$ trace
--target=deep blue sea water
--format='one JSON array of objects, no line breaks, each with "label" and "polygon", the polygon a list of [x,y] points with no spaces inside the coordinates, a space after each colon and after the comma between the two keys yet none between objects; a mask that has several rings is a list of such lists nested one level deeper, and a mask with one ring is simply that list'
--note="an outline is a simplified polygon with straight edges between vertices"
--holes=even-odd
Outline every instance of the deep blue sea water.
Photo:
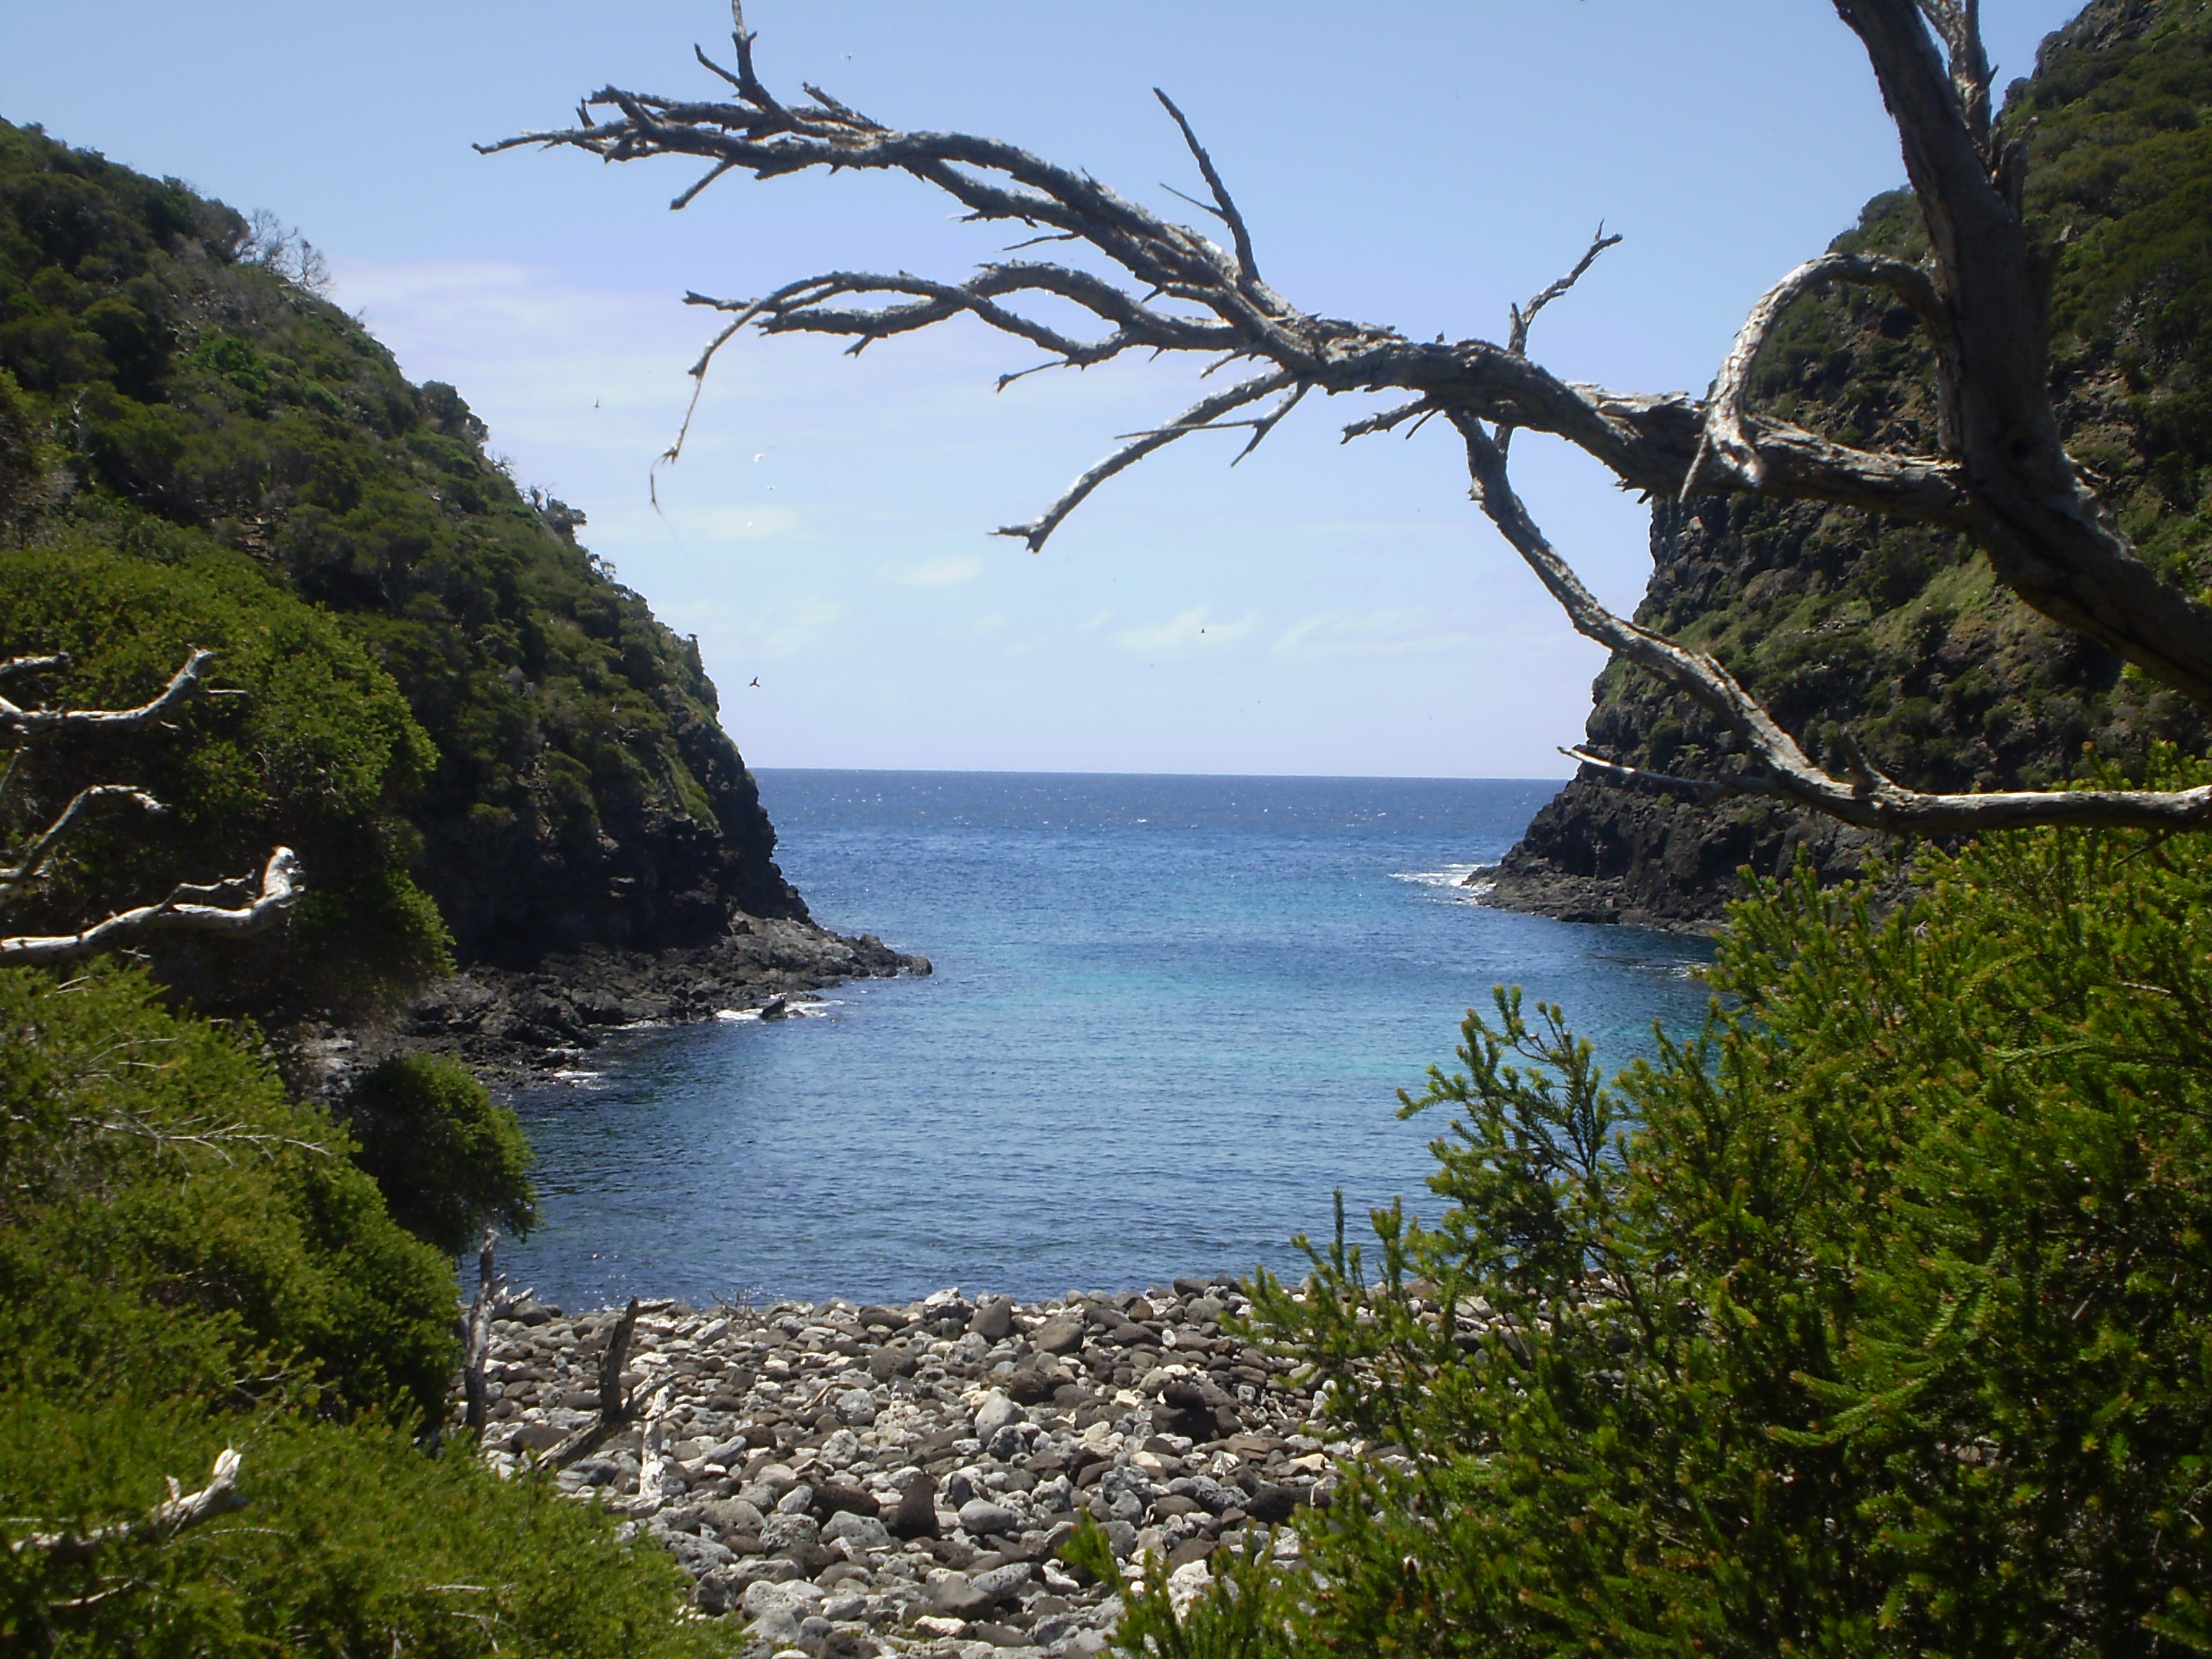
[{"label": "deep blue sea water", "polygon": [[1417,1213],[1437,1208],[1423,1187],[1440,1117],[1399,1121],[1395,1091],[1451,1057],[1462,1016],[1501,981],[1561,1003],[1609,1063],[1649,1050],[1652,1022],[1686,1027],[1703,1015],[1702,943],[1613,927],[1571,925],[1481,908],[1457,878],[1501,856],[1557,784],[1534,781],[911,773],[768,770],[757,774],[786,871],[823,922],[930,957],[935,975],[833,989],[823,1017],[776,1024],[723,1023],[624,1035],[583,1063],[600,1075],[533,1094],[520,1104],[538,1152],[545,1224],[507,1255],[514,1279],[569,1306],[653,1293],[701,1302],[733,1292],[907,1299],[948,1284],[1025,1296],[1141,1285],[1189,1271],[1293,1266],[1295,1232],[1327,1236],[1336,1187],[1354,1214],[1400,1194]]}]

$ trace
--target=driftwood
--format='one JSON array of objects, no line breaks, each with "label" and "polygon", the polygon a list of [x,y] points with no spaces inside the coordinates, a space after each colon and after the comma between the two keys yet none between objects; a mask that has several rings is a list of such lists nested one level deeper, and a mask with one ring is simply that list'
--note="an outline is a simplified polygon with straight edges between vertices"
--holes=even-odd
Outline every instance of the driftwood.
[{"label": "driftwood", "polygon": [[[289,848],[275,848],[258,878],[243,876],[205,884],[180,884],[159,902],[115,912],[71,933],[0,936],[0,963],[55,963],[76,960],[155,933],[252,933],[280,919],[295,904],[301,888],[299,860]],[[215,653],[195,649],[160,693],[143,704],[123,709],[27,708],[0,695],[0,739],[14,738],[6,774],[0,776],[0,793],[12,781],[26,742],[51,736],[137,729],[173,709],[198,688]],[[156,816],[167,811],[162,802],[146,792],[121,784],[98,784],[79,791],[53,819],[14,850],[0,870],[0,903],[4,903],[46,874],[56,854],[88,811],[104,803],[125,801]],[[66,669],[67,656],[52,655],[0,660],[0,680],[25,673]]]},{"label": "driftwood", "polygon": [[644,1426],[641,1437],[637,1493],[641,1504],[659,1497],[663,1474],[667,1465],[667,1408],[671,1395],[671,1386],[664,1384],[651,1398],[641,1414]]},{"label": "driftwood", "polygon": [[168,1496],[144,1517],[114,1523],[84,1533],[39,1533],[10,1543],[9,1550],[17,1556],[36,1551],[53,1559],[84,1560],[112,1545],[141,1541],[161,1541],[213,1517],[243,1508],[247,1501],[236,1492],[235,1481],[243,1457],[235,1449],[227,1449],[216,1458],[209,1483],[198,1491],[185,1494],[173,1478],[167,1479]]},{"label": "driftwood", "polygon": [[496,1230],[486,1225],[479,1247],[479,1284],[470,1304],[457,1322],[463,1346],[461,1372],[465,1405],[465,1426],[479,1435],[489,1424],[488,1367],[491,1323],[508,1310],[531,1299],[533,1291],[511,1293],[495,1266]]},{"label": "driftwood", "polygon": [[541,1461],[544,1467],[565,1468],[596,1450],[631,1421],[634,1414],[622,1380],[641,1304],[634,1295],[615,1327],[599,1365],[599,1403],[598,1420],[574,1432],[550,1449]]},{"label": "driftwood", "polygon": [[[483,146],[568,145],[611,161],[688,156],[707,170],[671,204],[681,209],[732,171],[766,179],[808,170],[902,172],[953,198],[971,221],[1021,227],[1012,253],[1042,242],[1082,243],[1121,276],[1027,258],[992,263],[957,283],[905,274],[831,270],[749,299],[686,296],[727,318],[690,372],[702,383],[719,350],[742,331],[825,333],[866,344],[965,314],[1042,349],[1041,368],[1086,367],[1131,352],[1196,352],[1252,371],[1158,427],[1129,435],[1036,518],[1000,531],[1036,550],[1091,492],[1149,453],[1196,433],[1244,432],[1247,454],[1310,392],[1407,393],[1395,407],[1346,428],[1347,440],[1443,418],[1461,434],[1475,499],[1582,631],[1692,697],[1743,741],[1749,764],[1741,774],[1704,780],[1655,776],[1583,750],[1567,751],[1607,775],[1699,795],[1765,794],[1889,832],[1955,832],[2042,823],[2195,828],[2212,818],[2212,792],[2083,791],[1927,795],[1881,775],[1847,742],[1850,776],[1828,774],[1716,659],[1606,611],[1535,525],[1505,474],[1510,434],[1524,427],[1564,438],[1604,464],[1626,487],[1673,496],[1723,490],[1834,502],[1962,532],[1984,549],[1998,579],[2044,616],[2095,639],[2150,676],[2212,708],[2212,609],[2146,566],[2062,445],[2049,382],[2048,263],[2022,212],[2023,149],[1996,133],[1973,0],[1832,0],[1869,57],[1893,119],[1932,247],[1923,264],[1832,253],[1798,266],[1753,307],[1706,398],[1622,392],[1562,380],[1528,356],[1528,324],[1617,239],[1600,235],[1574,270],[1512,313],[1507,341],[1412,342],[1395,330],[1304,312],[1262,280],[1250,229],[1188,118],[1162,93],[1211,199],[1188,198],[1218,223],[1229,245],[1160,217],[1092,179],[990,137],[887,128],[811,85],[804,100],[781,100],[760,81],[741,10],[733,3],[733,66],[697,58],[725,86],[716,97],[683,100],[606,87],[583,101],[576,125]],[[1881,287],[1918,317],[1934,357],[1940,418],[1926,451],[1862,449],[1750,408],[1752,369],[1779,319],[1798,298],[1834,282]],[[1068,302],[1097,321],[1088,338],[1068,333],[1019,309],[1040,295]]]},{"label": "driftwood", "polygon": [[495,1270],[495,1252],[496,1232],[492,1227],[485,1226],[479,1251],[479,1285],[469,1307],[460,1322],[464,1348],[462,1366],[465,1427],[480,1434],[489,1420],[487,1370],[489,1345],[489,1327],[505,1288]]}]

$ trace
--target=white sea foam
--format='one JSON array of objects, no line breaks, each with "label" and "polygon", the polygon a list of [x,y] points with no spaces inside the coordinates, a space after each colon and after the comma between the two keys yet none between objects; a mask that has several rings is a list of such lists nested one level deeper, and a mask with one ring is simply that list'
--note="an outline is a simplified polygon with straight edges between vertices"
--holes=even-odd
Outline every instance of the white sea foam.
[{"label": "white sea foam", "polygon": [[[818,999],[806,1001],[793,1000],[785,1005],[785,1018],[815,1018],[826,1016],[830,1008],[843,1005],[840,999]],[[730,1022],[757,1022],[762,1019],[762,1010],[758,1008],[724,1009],[716,1011],[714,1017],[717,1020]]]},{"label": "white sea foam", "polygon": [[1448,902],[1474,902],[1495,886],[1495,881],[1469,881],[1469,878],[1496,868],[1496,865],[1471,862],[1448,864],[1437,870],[1391,872],[1392,878],[1432,889],[1437,897]]}]

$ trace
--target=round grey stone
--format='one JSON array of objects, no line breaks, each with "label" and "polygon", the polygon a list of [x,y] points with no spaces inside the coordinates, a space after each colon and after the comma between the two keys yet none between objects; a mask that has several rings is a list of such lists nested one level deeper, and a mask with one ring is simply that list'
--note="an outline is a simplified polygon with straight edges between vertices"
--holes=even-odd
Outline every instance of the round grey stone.
[{"label": "round grey stone", "polygon": [[981,1537],[989,1534],[1008,1534],[1018,1530],[1019,1519],[1014,1511],[1003,1505],[981,1498],[975,1498],[963,1504],[958,1512],[961,1526],[973,1536]]}]

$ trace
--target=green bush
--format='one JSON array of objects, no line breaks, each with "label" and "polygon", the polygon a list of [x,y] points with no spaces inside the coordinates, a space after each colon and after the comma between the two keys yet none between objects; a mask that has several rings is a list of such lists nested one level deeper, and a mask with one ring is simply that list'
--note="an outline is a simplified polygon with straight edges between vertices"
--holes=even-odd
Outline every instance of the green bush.
[{"label": "green bush", "polygon": [[163,1497],[165,1474],[195,1490],[226,1444],[240,1449],[241,1510],[160,1540],[141,1538],[75,1561],[33,1549],[0,1551],[0,1649],[14,1654],[105,1654],[155,1659],[258,1659],[273,1653],[344,1656],[569,1655],[580,1659],[676,1659],[729,1651],[719,1629],[683,1609],[681,1570],[657,1544],[618,1542],[611,1518],[534,1479],[502,1482],[464,1453],[430,1457],[378,1422],[327,1423],[292,1410],[240,1417],[135,1391],[90,1404],[45,1393],[11,1393],[0,1413],[0,1483],[10,1542],[33,1529],[79,1532],[143,1516]]},{"label": "green bush", "polygon": [[453,1060],[410,1054],[387,1059],[365,1073],[347,1094],[348,1124],[359,1145],[354,1162],[374,1179],[393,1218],[411,1233],[452,1256],[471,1248],[478,1227],[489,1220],[520,1237],[537,1222],[536,1193],[526,1174],[535,1157],[514,1111],[495,1103],[467,1069]]},{"label": "green bush", "polygon": [[12,653],[67,653],[69,671],[16,682],[16,690],[73,706],[129,706],[155,694],[197,646],[217,653],[204,689],[157,728],[100,739],[33,741],[24,748],[5,805],[19,829],[42,823],[82,787],[124,781],[149,790],[171,809],[156,823],[120,806],[96,814],[68,844],[52,878],[30,902],[10,905],[11,930],[65,932],[111,910],[154,901],[176,884],[257,872],[273,845],[289,844],[301,855],[309,894],[274,949],[267,938],[233,946],[173,939],[156,957],[206,1003],[282,1012],[358,1003],[448,964],[447,933],[409,871],[419,843],[402,813],[435,763],[435,752],[387,672],[331,618],[271,585],[246,557],[188,543],[175,563],[131,558],[75,535],[40,548],[0,553],[0,635]]},{"label": "green bush", "polygon": [[[683,1610],[679,1570],[659,1548],[619,1542],[611,1519],[535,1480],[502,1482],[481,1468],[465,1440],[434,1458],[409,1435],[439,1414],[455,1358],[456,1283],[449,1262],[395,1225],[343,1134],[319,1109],[296,1103],[235,1031],[164,1010],[143,971],[101,966],[66,982],[33,969],[0,973],[0,1652],[166,1656],[558,1654],[674,1656],[705,1652],[713,1629]],[[137,1534],[81,1552],[42,1547],[39,1534],[84,1534],[148,1516],[170,1475],[195,1489],[225,1445],[240,1449],[243,1510],[164,1538]],[[462,1092],[435,1073],[447,1100]]]},{"label": "green bush", "polygon": [[60,1376],[159,1375],[179,1393],[213,1398],[251,1389],[239,1379],[262,1376],[327,1384],[334,1407],[436,1413],[454,1364],[454,1283],[449,1265],[392,1222],[372,1181],[350,1164],[346,1137],[319,1109],[292,1102],[269,1068],[222,1028],[162,1010],[143,971],[100,968],[66,983],[35,969],[0,970],[0,1353],[41,1355],[40,1366]]},{"label": "green bush", "polygon": [[[1468,1015],[1459,1073],[1437,1072],[1406,1110],[1451,1113],[1430,1186],[1447,1206],[1433,1227],[1378,1211],[1371,1253],[1338,1237],[1301,1291],[1265,1279],[1254,1288],[1261,1326],[1323,1376],[1336,1423],[1373,1443],[1306,1542],[1316,1575],[1249,1591],[1296,1613],[1247,1626],[1279,1650],[1512,1654],[1621,1652],[2063,1655],[2174,1652],[2211,1646],[2212,1476],[2212,851],[2205,837],[2052,831],[2008,835],[1920,862],[1908,908],[1877,915],[1865,890],[1771,886],[1737,907],[1711,980],[1718,996],[1705,1031],[1607,1084],[1561,1014],[1500,991],[1494,1018]],[[1228,1651],[1195,1626],[1190,1651]]]}]

